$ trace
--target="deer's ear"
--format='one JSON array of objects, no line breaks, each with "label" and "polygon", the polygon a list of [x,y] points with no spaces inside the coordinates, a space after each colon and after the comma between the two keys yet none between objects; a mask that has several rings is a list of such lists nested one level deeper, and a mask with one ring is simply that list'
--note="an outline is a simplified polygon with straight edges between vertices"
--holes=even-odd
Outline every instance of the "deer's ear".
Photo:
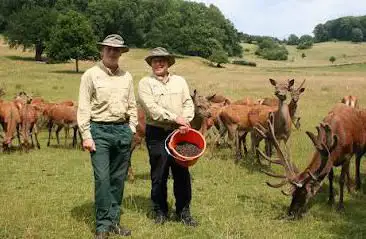
[{"label": "deer's ear", "polygon": [[294,85],[295,81],[293,78],[292,80],[291,80],[288,82],[288,86],[291,87]]},{"label": "deer's ear", "polygon": [[277,82],[273,79],[270,78],[269,80],[272,85],[275,86],[277,85]]}]

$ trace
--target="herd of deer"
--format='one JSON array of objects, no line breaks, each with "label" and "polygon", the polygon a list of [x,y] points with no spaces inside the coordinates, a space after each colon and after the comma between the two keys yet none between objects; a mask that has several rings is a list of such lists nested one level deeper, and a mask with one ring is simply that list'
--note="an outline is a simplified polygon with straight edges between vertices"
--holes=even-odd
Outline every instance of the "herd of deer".
[{"label": "herd of deer", "polygon": [[[63,127],[65,130],[65,146],[67,143],[67,138],[69,134],[69,129],[74,128],[73,146],[76,146],[77,139],[76,135],[78,131],[76,116],[77,108],[72,100],[67,100],[57,103],[48,103],[43,98],[39,97],[32,98],[24,92],[19,92],[13,100],[10,101],[0,100],[0,123],[2,126],[4,133],[2,146],[4,152],[9,152],[11,144],[15,134],[16,134],[20,148],[28,153],[29,148],[34,147],[33,135],[34,136],[37,148],[40,149],[40,144],[38,140],[38,127],[42,119],[46,119],[49,134],[47,146],[50,146],[51,134],[54,125],[57,125],[56,134],[57,143],[60,144],[59,137],[59,133]],[[4,90],[0,88],[0,97],[5,94]]]},{"label": "herd of deer", "polygon": [[[219,132],[212,144],[214,147],[227,133],[229,139],[234,142],[236,155],[236,162],[242,158],[242,147],[247,155],[246,138],[247,134],[250,134],[252,145],[251,150],[256,155],[258,162],[263,158],[274,164],[282,165],[286,174],[280,175],[267,171],[263,172],[270,176],[283,180],[276,184],[266,182],[269,186],[279,188],[286,185],[290,185],[290,190],[286,192],[282,190],[284,194],[292,196],[292,200],[288,213],[290,217],[299,217],[306,211],[307,201],[317,193],[325,177],[328,176],[329,182],[329,203],[334,204],[333,174],[333,167],[342,166],[341,175],[339,180],[340,190],[338,209],[344,210],[343,191],[345,182],[349,191],[353,190],[353,185],[349,167],[352,156],[356,155],[356,172],[355,176],[356,190],[361,190],[360,167],[360,160],[366,150],[366,109],[359,109],[357,97],[351,96],[345,96],[340,103],[336,104],[317,128],[317,136],[310,132],[306,131],[315,148],[310,164],[301,173],[290,159],[290,154],[286,144],[291,134],[292,124],[296,129],[300,129],[300,117],[297,117],[296,112],[300,96],[305,90],[304,86],[305,80],[296,88],[294,79],[281,84],[270,78],[270,82],[274,89],[275,98],[266,98],[258,100],[253,100],[249,98],[232,102],[226,97],[217,94],[205,97],[198,95],[196,90],[192,96],[195,107],[195,117],[191,123],[192,127],[199,130],[205,135],[211,127],[217,128]],[[37,137],[37,121],[41,116],[46,117],[49,135],[48,144],[49,146],[53,124],[57,125],[56,136],[59,144],[58,134],[63,127],[66,131],[70,128],[74,129],[73,145],[76,146],[77,136],[76,107],[72,101],[65,101],[58,103],[47,103],[41,98],[31,98],[24,93],[20,93],[13,101],[0,101],[0,122],[3,127],[5,134],[3,141],[3,149],[7,150],[16,131],[19,143],[27,151],[33,141],[32,136],[34,132],[38,149],[40,147]],[[131,146],[131,152],[143,141],[145,134],[145,112],[138,107],[138,127]],[[259,144],[263,139],[265,143],[265,153],[259,150]],[[272,158],[272,147],[276,150],[276,159]],[[285,102],[288,94],[292,97],[289,104]],[[133,172],[130,166],[129,177],[133,181]],[[22,140],[20,139],[19,132],[21,132]],[[282,141],[284,148],[279,145]],[[0,96],[4,93],[0,90]]]}]

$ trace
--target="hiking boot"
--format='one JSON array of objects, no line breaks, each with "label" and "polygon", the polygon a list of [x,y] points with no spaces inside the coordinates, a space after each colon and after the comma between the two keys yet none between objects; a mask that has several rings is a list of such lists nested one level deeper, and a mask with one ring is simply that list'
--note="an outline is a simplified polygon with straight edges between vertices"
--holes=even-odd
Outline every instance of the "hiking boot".
[{"label": "hiking boot", "polygon": [[157,224],[163,225],[167,220],[167,216],[162,212],[157,212],[154,219],[154,223]]},{"label": "hiking boot", "polygon": [[198,222],[191,216],[189,209],[183,209],[182,212],[177,215],[179,220],[185,225],[187,226],[196,227],[198,226]]},{"label": "hiking boot", "polygon": [[123,236],[130,236],[131,234],[131,230],[128,229],[120,225],[116,224],[112,224],[110,227],[110,232],[111,232],[118,235]]},{"label": "hiking boot", "polygon": [[108,239],[109,233],[107,232],[96,232],[95,235],[95,237],[93,238],[98,239]]}]

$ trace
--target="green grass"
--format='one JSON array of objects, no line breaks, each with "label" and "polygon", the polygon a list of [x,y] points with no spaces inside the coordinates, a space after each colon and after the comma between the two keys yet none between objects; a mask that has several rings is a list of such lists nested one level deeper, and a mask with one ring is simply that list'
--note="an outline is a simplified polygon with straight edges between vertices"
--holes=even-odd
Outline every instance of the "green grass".
[{"label": "green grass", "polygon": [[[150,212],[150,188],[148,156],[144,146],[134,153],[132,161],[138,178],[134,184],[126,183],[121,222],[133,230],[133,238],[348,238],[366,238],[366,194],[366,160],[362,161],[363,192],[352,194],[345,193],[346,213],[342,214],[327,206],[327,180],[322,191],[311,200],[309,211],[300,221],[288,221],[281,219],[290,203],[290,199],[282,195],[280,191],[266,186],[265,182],[272,179],[261,173],[251,157],[244,159],[236,166],[233,161],[233,153],[228,149],[219,149],[215,150],[213,159],[209,160],[212,152],[208,151],[191,170],[193,181],[192,213],[201,224],[198,228],[191,230],[176,222],[170,222],[163,226],[155,226],[148,216]],[[1,184],[0,205],[0,238],[91,238],[94,230],[93,185],[92,169],[88,153],[63,147],[46,147],[46,132],[41,132],[41,150],[33,150],[28,154],[16,152],[9,155],[0,153],[0,180]],[[257,69],[228,64],[223,70],[209,67],[199,58],[188,58],[177,59],[177,63],[171,70],[186,77],[191,89],[196,88],[203,94],[208,95],[215,92],[226,95],[232,99],[238,99],[246,96],[257,97],[272,96],[273,90],[268,82],[268,78],[282,79],[295,78],[297,82],[307,79],[305,95],[300,99],[299,114],[302,118],[302,130],[293,132],[290,141],[292,158],[300,168],[304,168],[309,160],[313,151],[313,146],[305,134],[305,130],[315,131],[315,127],[332,107],[343,95],[350,94],[359,96],[361,106],[366,105],[364,95],[365,84],[363,65],[337,66],[326,66],[327,59],[320,63],[315,59],[323,59],[327,54],[329,44],[336,47],[338,54],[342,54],[341,48],[359,46],[358,52],[362,52],[364,45],[357,45],[346,43],[326,43],[314,47],[313,55],[309,54],[309,64],[298,65],[287,63],[264,61]],[[78,88],[81,74],[72,73],[74,63],[51,65],[36,63],[30,60],[34,53],[10,49],[0,43],[0,85],[4,84],[7,92],[6,99],[10,99],[21,89],[52,101],[67,99],[77,100]],[[142,49],[133,49],[121,58],[121,66],[132,73],[136,84],[141,77],[149,73],[149,69],[143,58],[148,52]],[[171,179],[169,185],[169,203],[174,210],[174,200]],[[84,70],[93,65],[93,62],[81,62],[80,69]],[[361,63],[365,60],[361,56],[351,63]],[[340,171],[336,169],[337,180]]]}]

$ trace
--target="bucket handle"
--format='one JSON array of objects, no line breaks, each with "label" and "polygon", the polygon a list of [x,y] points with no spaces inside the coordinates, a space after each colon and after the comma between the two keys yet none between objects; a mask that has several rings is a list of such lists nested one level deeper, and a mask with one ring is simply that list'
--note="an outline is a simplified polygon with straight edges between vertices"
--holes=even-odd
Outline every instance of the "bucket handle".
[{"label": "bucket handle", "polygon": [[168,149],[167,144],[171,137],[177,130],[175,130],[169,134],[165,140],[164,146],[166,151],[168,155],[176,159],[178,159],[173,155],[171,154],[169,148]]}]

